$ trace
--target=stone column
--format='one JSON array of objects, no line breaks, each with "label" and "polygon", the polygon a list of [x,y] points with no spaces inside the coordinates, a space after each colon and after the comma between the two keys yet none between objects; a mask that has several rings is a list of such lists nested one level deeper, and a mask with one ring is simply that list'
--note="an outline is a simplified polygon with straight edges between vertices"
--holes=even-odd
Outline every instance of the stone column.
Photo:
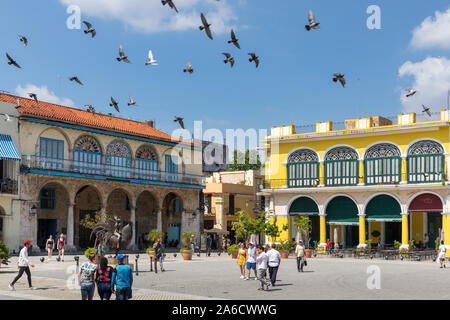
[{"label": "stone column", "polygon": [[320,242],[319,247],[315,250],[317,250],[317,253],[326,253],[326,215],[324,214],[319,214],[320,224]]},{"label": "stone column", "polygon": [[224,225],[224,195],[222,194],[220,194],[216,201],[216,223],[220,225],[220,227],[222,230],[226,230],[226,225]]},{"label": "stone column", "polygon": [[128,249],[132,249],[133,250],[137,248],[135,239],[136,229],[136,208],[134,205],[130,204],[130,221],[132,224],[132,237],[130,242],[128,246]]},{"label": "stone column", "polygon": [[161,208],[157,208],[156,210],[157,214],[157,230],[162,231],[162,210]]},{"label": "stone column", "polygon": [[67,251],[70,251],[75,249],[74,242],[74,203],[69,203],[68,207],[67,220]]},{"label": "stone column", "polygon": [[366,248],[366,240],[365,215],[363,214],[361,215],[359,215],[359,243],[358,248]]}]

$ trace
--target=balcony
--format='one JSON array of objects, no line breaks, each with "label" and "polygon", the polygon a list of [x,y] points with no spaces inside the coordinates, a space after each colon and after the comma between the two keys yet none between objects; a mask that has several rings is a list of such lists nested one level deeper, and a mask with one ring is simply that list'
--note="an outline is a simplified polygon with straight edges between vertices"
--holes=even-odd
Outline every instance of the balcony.
[{"label": "balcony", "polygon": [[176,173],[164,172],[156,170],[137,168],[108,164],[84,162],[71,160],[64,160],[54,159],[30,155],[24,155],[23,157],[21,170],[25,172],[32,170],[43,170],[58,173],[66,173],[76,175],[90,176],[94,179],[109,180],[125,182],[140,183],[144,183],[149,181],[200,186],[205,185],[205,176],[201,175],[196,175]]}]

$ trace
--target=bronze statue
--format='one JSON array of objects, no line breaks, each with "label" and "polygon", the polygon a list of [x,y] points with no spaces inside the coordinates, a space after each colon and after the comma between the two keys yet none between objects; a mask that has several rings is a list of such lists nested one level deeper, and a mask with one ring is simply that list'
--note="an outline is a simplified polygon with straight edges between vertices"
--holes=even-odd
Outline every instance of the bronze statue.
[{"label": "bronze statue", "polygon": [[131,241],[132,237],[132,231],[133,225],[130,221],[126,226],[122,227],[121,220],[116,215],[114,218],[114,227],[106,223],[102,222],[97,223],[91,233],[91,239],[94,234],[96,238],[94,247],[96,248],[97,242],[101,241],[102,243],[107,244],[110,248],[114,248],[116,251],[116,257],[120,250],[125,249]]}]

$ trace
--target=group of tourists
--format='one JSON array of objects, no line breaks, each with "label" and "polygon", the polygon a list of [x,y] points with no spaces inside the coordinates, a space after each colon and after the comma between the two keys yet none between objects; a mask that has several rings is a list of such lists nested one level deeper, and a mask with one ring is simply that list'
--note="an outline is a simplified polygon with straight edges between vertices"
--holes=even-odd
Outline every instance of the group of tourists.
[{"label": "group of tourists", "polygon": [[64,259],[65,243],[66,243],[65,236],[62,232],[59,237],[56,241],[54,240],[52,235],[49,235],[49,237],[46,242],[45,247],[47,250],[48,256],[46,260],[51,261],[53,253],[54,249],[55,251],[55,246],[58,251],[58,256],[57,261],[61,261],[61,259],[64,263]]},{"label": "group of tourists", "polygon": [[[249,280],[253,269],[254,279],[260,282],[260,288],[257,290],[264,291],[268,291],[272,285],[272,287],[276,286],[278,270],[281,262],[281,257],[280,253],[276,248],[275,244],[265,246],[248,243],[248,247],[247,249],[244,243],[240,243],[240,248],[238,252],[238,259],[237,263],[240,269],[240,278],[244,280]],[[303,267],[306,263],[305,254],[305,249],[301,240],[296,248],[297,266],[299,271],[303,271]],[[269,276],[266,275],[268,270]]]},{"label": "group of tourists", "polygon": [[88,257],[88,262],[82,264],[79,274],[79,278],[82,300],[92,300],[95,292],[96,285],[97,287],[98,294],[101,300],[110,300],[112,294],[116,294],[116,300],[129,300],[132,296],[132,292],[133,276],[131,268],[129,265],[124,264],[124,255],[120,254],[116,257],[118,264],[115,268],[108,265],[108,259],[105,257],[99,257],[100,260],[98,265],[94,262],[96,255],[91,253]]}]

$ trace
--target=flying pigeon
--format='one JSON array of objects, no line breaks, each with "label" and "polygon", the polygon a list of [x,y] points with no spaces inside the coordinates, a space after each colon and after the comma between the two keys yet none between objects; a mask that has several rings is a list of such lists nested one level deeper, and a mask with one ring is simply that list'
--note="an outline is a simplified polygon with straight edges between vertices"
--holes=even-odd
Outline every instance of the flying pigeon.
[{"label": "flying pigeon", "polygon": [[83,85],[83,83],[77,78],[79,77],[74,76],[76,77],[70,77],[69,79],[70,81],[74,81],[81,85]]},{"label": "flying pigeon", "polygon": [[6,56],[8,59],[9,60],[8,65],[13,65],[18,68],[22,68],[21,67],[14,59],[10,57],[8,53],[6,53]]},{"label": "flying pigeon", "polygon": [[422,112],[428,113],[427,114],[430,118],[431,116],[430,108],[425,106],[425,105],[422,104],[423,110]]},{"label": "flying pigeon", "polygon": [[42,263],[46,260],[45,259],[44,257],[41,257],[40,260]]},{"label": "flying pigeon", "polygon": [[129,101],[128,106],[137,106],[137,105],[133,98],[131,94],[129,96],[130,103]]},{"label": "flying pigeon", "polygon": [[163,0],[161,1],[163,5],[164,5],[168,4],[170,8],[174,9],[178,14],[178,11],[172,0]]},{"label": "flying pigeon", "polygon": [[234,65],[234,61],[235,62],[233,57],[230,57],[232,56],[228,53],[225,52],[221,54],[225,55],[226,59],[225,61],[224,59],[224,62],[225,64],[229,62],[231,66],[231,69]]},{"label": "flying pigeon", "polygon": [[194,71],[194,70],[191,65],[190,62],[187,62],[187,68],[183,70],[185,71],[183,72],[189,72],[191,75]]},{"label": "flying pigeon", "polygon": [[96,112],[94,107],[92,105],[88,104],[89,105],[85,105],[85,107],[88,107],[87,111],[95,115]]},{"label": "flying pigeon", "polygon": [[180,117],[175,116],[174,122],[178,122],[183,130],[184,129],[185,129],[183,121],[185,119]]},{"label": "flying pigeon", "polygon": [[410,88],[405,90],[405,91],[409,92],[406,96],[406,97],[410,97],[416,94],[417,91],[413,89]]},{"label": "flying pigeon", "polygon": [[109,104],[110,106],[115,108],[117,112],[121,113],[120,112],[118,105],[118,104],[112,96],[111,98],[111,103]]},{"label": "flying pigeon", "polygon": [[151,65],[158,65],[156,60],[154,59],[153,54],[151,50],[149,50],[148,57],[148,61],[146,62],[146,66]]},{"label": "flying pigeon", "polygon": [[346,87],[346,82],[344,78],[344,74],[338,73],[336,73],[332,75],[335,77],[332,80],[335,82],[339,81],[345,89]]},{"label": "flying pigeon", "polygon": [[201,17],[202,23],[203,25],[198,28],[201,30],[205,30],[206,33],[208,37],[212,40],[213,40],[213,37],[210,28],[211,24],[208,24],[208,23],[203,13],[201,13]]},{"label": "flying pigeon", "polygon": [[254,60],[256,67],[256,69],[259,65],[259,57],[255,55],[257,54],[254,53],[249,53],[247,54],[251,56],[252,57],[248,60],[251,62],[253,62]]},{"label": "flying pigeon", "polygon": [[88,29],[83,31],[85,32],[83,33],[87,34],[91,33],[93,39],[96,35],[96,31],[89,22],[85,21],[82,22],[86,25],[86,26]]},{"label": "flying pigeon", "polygon": [[308,17],[309,25],[305,25],[306,30],[309,31],[312,29],[320,29],[319,25],[320,23],[315,21],[315,18],[313,13],[311,9],[310,8],[308,15]]},{"label": "flying pigeon", "polygon": [[240,48],[240,46],[238,42],[239,39],[236,38],[235,34],[233,29],[231,29],[231,40],[227,42],[229,43],[233,43],[239,50]]},{"label": "flying pigeon", "polygon": [[130,64],[131,62],[129,61],[127,56],[125,56],[122,45],[120,45],[119,49],[119,53],[120,57],[115,59],[120,62],[121,61],[127,62],[126,63]]},{"label": "flying pigeon", "polygon": [[24,43],[24,47],[26,48],[28,44],[28,40],[25,36],[21,35],[17,36],[19,37],[20,41]]},{"label": "flying pigeon", "polygon": [[33,93],[29,93],[29,95],[28,93],[29,97],[34,99],[37,104],[38,102],[37,95]]}]

